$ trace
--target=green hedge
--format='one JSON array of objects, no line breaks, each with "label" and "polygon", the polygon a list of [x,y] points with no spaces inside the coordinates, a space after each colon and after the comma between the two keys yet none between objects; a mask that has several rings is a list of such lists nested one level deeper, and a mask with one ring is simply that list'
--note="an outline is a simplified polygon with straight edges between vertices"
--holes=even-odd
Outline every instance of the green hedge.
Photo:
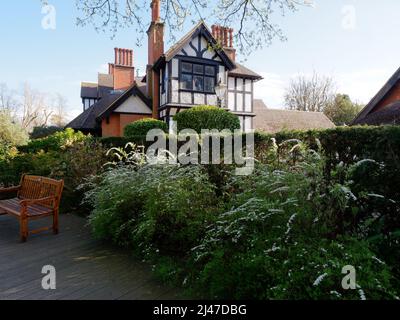
[{"label": "green hedge", "polygon": [[64,131],[65,130],[61,127],[55,126],[46,126],[42,127],[34,127],[32,132],[30,134],[30,139],[38,139],[45,138],[58,132]]},{"label": "green hedge", "polygon": [[75,132],[73,129],[69,128],[63,131],[57,132],[45,138],[31,140],[27,145],[18,147],[18,150],[22,153],[37,153],[41,151],[47,152],[52,151],[59,151],[63,147],[70,145],[76,142],[84,141],[88,137],[80,132]]},{"label": "green hedge", "polygon": [[128,138],[140,136],[146,136],[149,131],[155,129],[160,129],[165,132],[167,132],[168,128],[167,124],[163,121],[158,120],[150,118],[149,119],[145,119],[134,122],[126,126],[124,130],[124,136]]},{"label": "green hedge", "polygon": [[197,133],[201,133],[202,129],[216,129],[220,131],[227,129],[233,131],[240,128],[240,122],[238,117],[230,112],[223,109],[211,106],[198,106],[181,112],[174,116],[174,119],[177,123],[177,128],[179,132],[185,129],[194,129]]}]

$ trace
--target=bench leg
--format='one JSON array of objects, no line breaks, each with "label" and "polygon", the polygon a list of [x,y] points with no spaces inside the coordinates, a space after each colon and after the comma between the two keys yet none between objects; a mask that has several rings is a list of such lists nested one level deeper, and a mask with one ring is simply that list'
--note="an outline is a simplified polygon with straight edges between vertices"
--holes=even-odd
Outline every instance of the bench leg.
[{"label": "bench leg", "polygon": [[58,210],[54,213],[53,218],[53,232],[56,236],[59,232],[59,214]]},{"label": "bench leg", "polygon": [[20,236],[21,242],[25,242],[27,241],[28,233],[28,220],[26,219],[21,219],[20,222]]}]

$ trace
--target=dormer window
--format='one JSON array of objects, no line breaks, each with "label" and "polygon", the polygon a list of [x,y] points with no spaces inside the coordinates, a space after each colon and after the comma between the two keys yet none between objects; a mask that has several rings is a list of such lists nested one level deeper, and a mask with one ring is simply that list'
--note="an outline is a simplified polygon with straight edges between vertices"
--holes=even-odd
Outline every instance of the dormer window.
[{"label": "dormer window", "polygon": [[84,98],[82,99],[84,111],[91,107],[91,106],[97,102],[97,99],[91,98]]},{"label": "dormer window", "polygon": [[182,61],[181,63],[180,84],[180,89],[184,91],[190,91],[204,93],[214,93],[215,91],[216,67],[212,65],[203,64],[186,62]]}]

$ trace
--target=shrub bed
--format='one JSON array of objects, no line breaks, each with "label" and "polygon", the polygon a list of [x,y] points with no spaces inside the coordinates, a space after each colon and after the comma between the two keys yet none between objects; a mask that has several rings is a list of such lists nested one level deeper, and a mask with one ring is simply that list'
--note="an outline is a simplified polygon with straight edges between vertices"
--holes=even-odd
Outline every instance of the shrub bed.
[{"label": "shrub bed", "polygon": [[9,152],[6,157],[0,160],[0,186],[10,186],[19,184],[22,174],[29,174],[49,177],[57,179],[65,179],[65,184],[61,206],[61,212],[67,212],[72,211],[80,213],[87,213],[89,209],[81,206],[82,192],[75,190],[87,177],[98,174],[103,170],[103,166],[108,160],[105,155],[106,151],[100,143],[93,138],[67,129],[65,132],[59,132],[49,137],[37,140],[32,140],[27,146],[19,148],[13,152]]},{"label": "shrub bed", "polygon": [[[174,280],[196,297],[214,299],[392,299],[398,298],[399,281],[394,260],[371,241],[371,236],[385,236],[377,210],[391,204],[393,200],[370,192],[368,186],[357,185],[354,178],[362,166],[377,163],[372,160],[359,160],[353,164],[345,165],[341,163],[331,166],[328,176],[326,154],[317,142],[318,150],[310,149],[306,144],[294,139],[277,144],[268,141],[269,148],[264,150],[264,163],[259,163],[254,173],[246,177],[236,177],[230,167],[221,167],[218,174],[225,177],[219,188],[205,166],[154,166],[138,160],[135,165],[118,166],[105,173],[87,194],[87,200],[95,207],[89,221],[97,236],[134,249],[136,253],[154,264],[157,275],[164,279]],[[344,290],[341,285],[343,266],[353,265],[357,272],[357,290]],[[390,249],[390,244],[386,238],[383,248]],[[392,235],[400,229],[393,226]]]}]

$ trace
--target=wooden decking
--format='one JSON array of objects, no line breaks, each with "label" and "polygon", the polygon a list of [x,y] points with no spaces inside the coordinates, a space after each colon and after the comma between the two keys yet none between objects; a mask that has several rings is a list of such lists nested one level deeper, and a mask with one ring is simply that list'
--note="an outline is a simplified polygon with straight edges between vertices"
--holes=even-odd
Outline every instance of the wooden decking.
[{"label": "wooden decking", "polygon": [[[18,223],[14,217],[0,216],[0,300],[38,300],[91,300],[95,299],[106,300],[130,300],[179,299],[177,291],[159,284],[152,276],[149,265],[137,261],[127,252],[94,240],[85,224],[85,219],[72,215],[62,215],[60,219],[60,234],[56,236],[50,233],[31,236],[26,243],[19,243]],[[44,276],[41,272],[44,265],[53,265],[56,270],[56,290],[43,290],[41,283]],[[44,221],[33,222],[38,224],[50,222]]]}]

